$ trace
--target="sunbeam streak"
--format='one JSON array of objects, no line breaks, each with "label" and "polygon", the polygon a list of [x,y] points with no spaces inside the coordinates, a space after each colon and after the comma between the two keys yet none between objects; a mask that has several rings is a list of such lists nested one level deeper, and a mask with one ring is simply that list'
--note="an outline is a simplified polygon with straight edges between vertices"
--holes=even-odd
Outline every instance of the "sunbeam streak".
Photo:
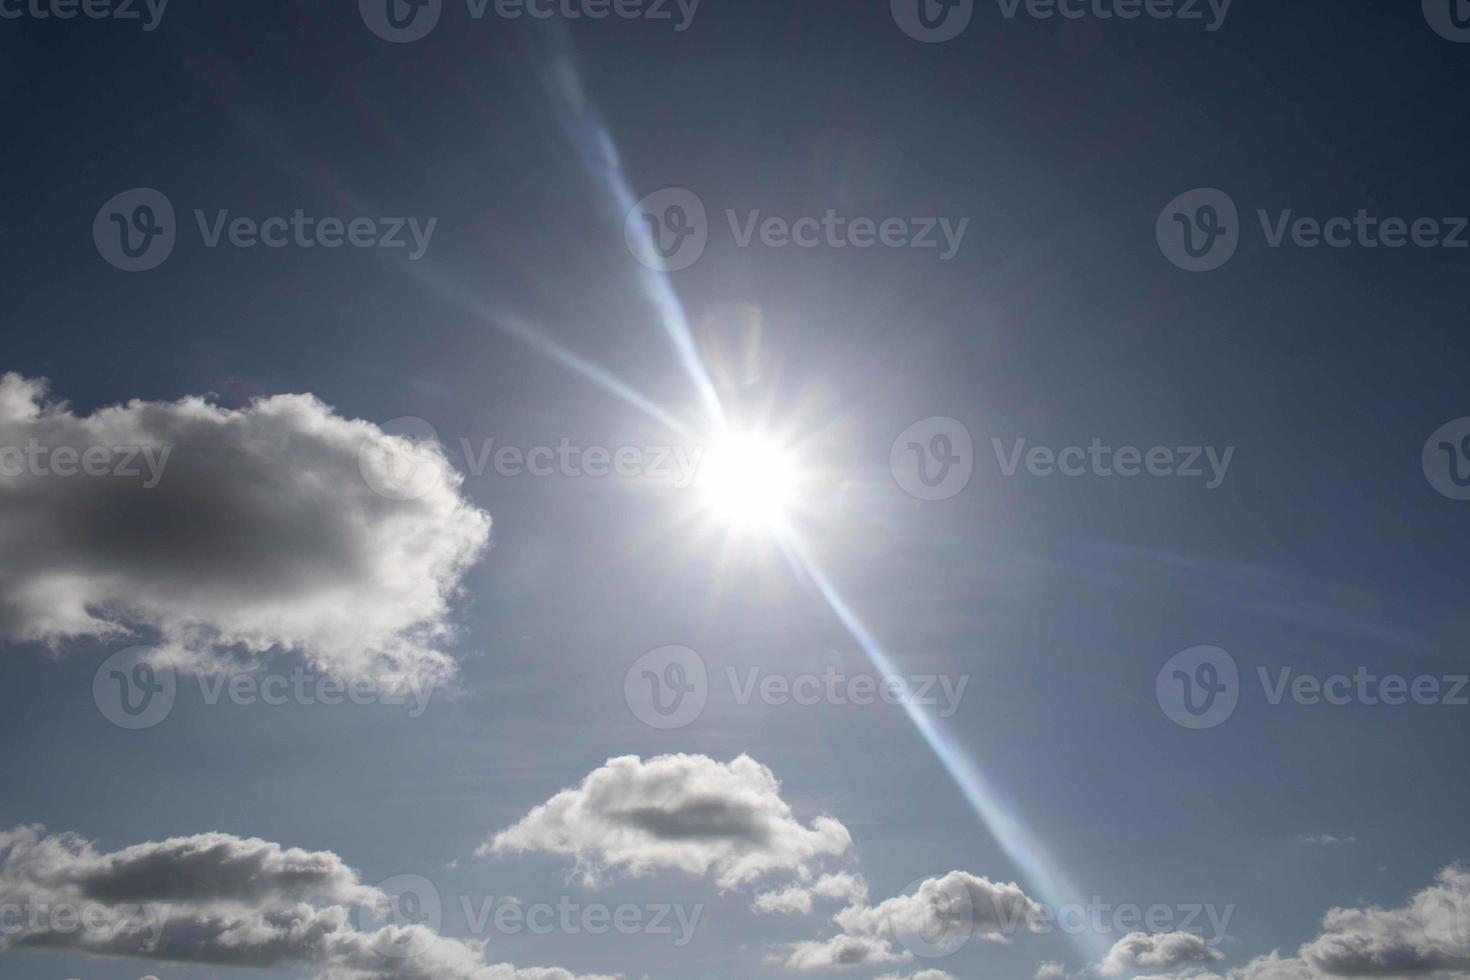
[{"label": "sunbeam streak", "polygon": [[[960,789],[981,822],[1051,907],[1084,904],[1085,898],[1050,857],[1042,843],[1013,812],[965,751],[924,708],[908,698],[901,701],[905,712]],[[886,676],[900,674],[898,666],[854,611],[807,548],[798,531],[788,523],[777,528],[777,541],[794,567],[809,580],[880,673]],[[1108,945],[1103,936],[1073,935],[1081,953],[1095,959],[1107,954]]]},{"label": "sunbeam streak", "polygon": [[[632,190],[610,132],[590,103],[571,58],[569,41],[560,38],[553,59],[553,74],[548,87],[567,135],[575,146],[585,170],[603,195],[611,219],[621,223],[637,204],[638,199]],[[635,271],[641,289],[654,308],[681,365],[694,384],[704,410],[713,423],[724,424],[725,415],[713,381],[704,364],[692,335],[682,303],[664,273],[638,265]],[[640,223],[635,223],[636,233],[646,238],[652,233]]]}]

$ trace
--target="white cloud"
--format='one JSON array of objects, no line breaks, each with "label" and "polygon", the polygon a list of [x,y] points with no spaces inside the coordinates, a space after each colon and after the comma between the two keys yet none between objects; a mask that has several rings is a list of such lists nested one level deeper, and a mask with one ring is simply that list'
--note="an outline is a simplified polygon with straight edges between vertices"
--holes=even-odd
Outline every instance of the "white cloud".
[{"label": "white cloud", "polygon": [[1258,957],[1243,968],[1230,970],[1228,974],[1229,980],[1315,980],[1320,976],[1298,958],[1282,958],[1277,951],[1268,956]]},{"label": "white cloud", "polygon": [[1297,838],[1298,843],[1309,846],[1331,846],[1355,844],[1358,840],[1353,836],[1340,836],[1329,834],[1316,834],[1314,835],[1303,835]]},{"label": "white cloud", "polygon": [[1035,980],[1061,980],[1065,977],[1066,973],[1064,964],[1059,962],[1044,962],[1039,967],[1035,976]]},{"label": "white cloud", "polygon": [[363,882],[333,853],[284,848],[271,842],[213,833],[142,844],[107,853],[75,834],[48,835],[40,826],[0,831],[0,905],[11,913],[0,935],[0,949],[57,949],[84,954],[263,968],[305,967],[330,980],[578,980],[568,971],[484,963],[482,945],[442,937],[422,926],[384,926],[366,932],[353,927],[354,913],[369,920],[390,897]]},{"label": "white cloud", "polygon": [[915,947],[928,955],[948,955],[975,936],[993,942],[1008,942],[1011,935],[1020,930],[1038,931],[1044,908],[1026,896],[1015,883],[998,883],[960,870],[941,877],[924,880],[913,893],[892,898],[873,906],[866,905],[866,887],[862,898],[831,917],[842,932],[831,939],[787,944],[783,963],[789,969],[805,971],[900,962],[911,960]]},{"label": "white cloud", "polygon": [[770,770],[744,754],[726,765],[702,755],[671,755],[642,760],[635,756],[616,757],[587,776],[578,787],[561,791],[510,828],[496,834],[477,850],[479,854],[538,851],[572,857],[585,881],[595,885],[616,870],[637,876],[660,870],[675,870],[696,876],[712,875],[719,888],[737,887],[773,872],[794,872],[806,878],[816,861],[845,852],[852,843],[846,827],[831,817],[819,816],[803,827],[780,795],[780,785]]},{"label": "white cloud", "polygon": [[1142,970],[1157,970],[1172,971],[1184,966],[1219,961],[1224,957],[1200,936],[1185,932],[1158,934],[1134,932],[1120,939],[1111,949],[1099,966],[1099,972],[1106,976],[1120,976]]},{"label": "white cloud", "polygon": [[[184,666],[204,667],[225,653],[262,653],[275,649],[299,651],[318,669],[348,676],[401,671],[435,677],[449,674],[453,663],[439,648],[449,635],[447,616],[461,577],[487,545],[491,518],[460,495],[461,478],[437,447],[388,436],[370,422],[346,419],[309,394],[262,398],[241,409],[223,409],[195,396],[172,402],[134,401],[82,416],[46,399],[46,382],[11,374],[0,375],[0,520],[0,638],[56,644],[71,638],[117,639],[146,629]],[[415,464],[415,499],[393,500],[370,487],[393,465]],[[56,451],[106,454],[88,475]]]},{"label": "white cloud", "polygon": [[947,941],[963,941],[975,935],[988,941],[1007,942],[1011,935],[1021,930],[1037,931],[1044,908],[1026,896],[1016,883],[993,883],[989,879],[961,871],[954,871],[942,877],[927,879],[911,894],[889,899],[875,906],[851,906],[832,918],[846,933],[892,939],[905,936],[945,936]]},{"label": "white cloud", "polygon": [[827,940],[798,942],[790,945],[785,956],[771,959],[771,963],[780,963],[788,969],[799,971],[819,971],[891,964],[911,960],[913,955],[905,950],[896,950],[886,939],[864,936],[840,935]]},{"label": "white cloud", "polygon": [[799,884],[757,895],[751,909],[758,914],[804,915],[812,913],[815,898],[819,898],[855,904],[865,904],[868,898],[868,886],[862,876],[847,871],[822,876],[810,886]]},{"label": "white cloud", "polygon": [[904,977],[895,973],[885,974],[874,980],[957,980],[954,976],[946,971],[935,969],[925,969]]},{"label": "white cloud", "polygon": [[[1279,951],[1255,958],[1242,967],[1228,969],[1224,977],[1183,964],[1171,977],[1186,980],[1332,980],[1347,977],[1367,977],[1382,980],[1470,980],[1470,870],[1452,866],[1441,870],[1433,884],[1414,895],[1405,905],[1397,908],[1334,908],[1325,915],[1321,933],[1299,949],[1297,956],[1283,956]],[[1168,969],[1168,956],[1159,960],[1157,967]],[[1116,961],[1127,971],[1126,955]],[[1150,965],[1139,955],[1137,965]]]},{"label": "white cloud", "polygon": [[1299,957],[1322,974],[1346,976],[1419,976],[1441,971],[1457,971],[1460,976],[1470,976],[1470,870],[1451,866],[1440,871],[1434,884],[1415,895],[1406,906],[1394,910],[1372,907],[1365,909],[1334,908],[1325,915],[1322,934],[1301,948]]}]

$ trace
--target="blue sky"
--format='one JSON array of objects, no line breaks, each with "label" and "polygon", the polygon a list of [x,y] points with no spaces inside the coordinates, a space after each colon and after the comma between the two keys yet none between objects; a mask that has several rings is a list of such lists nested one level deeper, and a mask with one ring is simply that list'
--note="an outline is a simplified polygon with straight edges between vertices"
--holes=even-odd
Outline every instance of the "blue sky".
[{"label": "blue sky", "polygon": [[[507,977],[444,959],[485,940],[483,963],[649,978],[1037,976],[1212,977],[1470,977],[1466,764],[1464,502],[1438,461],[1468,435],[1462,253],[1455,247],[1305,246],[1270,229],[1300,218],[1430,218],[1443,239],[1470,210],[1457,105],[1470,47],[1438,34],[1419,5],[1232,4],[1223,20],[1042,18],[980,2],[957,37],[925,44],[886,3],[705,1],[684,17],[509,19],[446,0],[436,28],[408,44],[383,40],[352,2],[209,8],[174,1],[157,21],[0,19],[7,180],[0,196],[1,323],[0,443],[169,448],[159,482],[22,470],[1,474],[0,673],[0,906],[132,895],[202,903],[199,923],[305,903],[326,921],[384,881],[427,880],[442,903],[441,944],[419,958],[272,955],[214,937],[170,958],[100,946],[84,931],[0,933],[1,974],[30,978],[379,977]],[[691,932],[494,929],[464,914],[510,895],[521,905],[700,910]],[[130,731],[103,707],[113,656],[137,646],[168,657],[177,700],[158,723]],[[778,521],[711,512],[711,486],[679,480],[678,461],[731,459],[712,404],[759,444],[721,488],[743,516],[785,470],[794,476]],[[414,678],[429,704],[264,703],[253,684],[306,678]],[[135,188],[154,188],[173,208],[173,250],[148,272],[110,265],[106,230],[134,220]],[[1206,229],[1198,188],[1218,189],[1236,210],[1228,262],[1191,273],[1161,228]],[[1016,912],[998,931],[972,908],[952,952],[894,923],[938,909],[930,881]],[[1377,704],[1356,684],[1341,704],[1311,703],[1292,677],[1434,677],[1437,703]],[[1198,686],[1202,659],[1235,666],[1226,719],[1190,729],[1170,658],[1211,646],[1179,669]],[[697,717],[660,729],[637,692],[673,662],[705,668]],[[314,220],[368,218],[363,247],[239,246],[298,212]],[[705,250],[678,272],[650,269],[637,236],[700,204]],[[1046,929],[1034,916],[1076,903],[1164,908],[1167,926]],[[198,897],[229,874],[176,861],[177,841],[212,834],[218,860],[265,860],[240,894]],[[105,890],[93,862],[151,842],[162,884]],[[969,478],[925,500],[906,442],[956,453]],[[1204,473],[1122,477],[1084,451],[1096,442]],[[937,704],[854,703],[849,680],[894,673]],[[264,883],[288,848],[312,854],[314,888]],[[797,704],[779,685],[834,673],[844,694]],[[830,211],[847,223],[803,248],[761,220],[818,226]],[[638,476],[598,476],[595,448],[637,450]],[[891,220],[902,244],[863,246],[852,219]],[[541,477],[525,470],[536,446],[575,458]],[[407,495],[383,461],[397,452],[419,467]],[[810,912],[753,907],[797,887]],[[774,676],[776,695],[739,692]]]}]

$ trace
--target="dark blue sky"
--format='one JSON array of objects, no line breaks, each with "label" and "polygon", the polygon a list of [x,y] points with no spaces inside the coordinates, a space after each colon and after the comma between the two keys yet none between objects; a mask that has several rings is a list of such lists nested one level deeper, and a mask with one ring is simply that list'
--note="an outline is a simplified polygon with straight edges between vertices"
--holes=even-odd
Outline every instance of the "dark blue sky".
[{"label": "dark blue sky", "polygon": [[[1219,970],[1310,941],[1331,906],[1399,905],[1470,850],[1464,827],[1469,707],[1268,704],[1256,672],[1452,674],[1465,671],[1468,503],[1436,493],[1420,462],[1426,438],[1470,410],[1464,297],[1470,249],[1270,247],[1257,216],[1470,216],[1464,102],[1470,47],[1438,36],[1417,4],[1236,1],[1219,31],[1179,20],[1012,20],[980,0],[965,32],[925,45],[899,31],[886,2],[705,0],[687,31],[649,20],[477,22],[453,0],[429,37],[394,45],[371,34],[352,3],[173,4],[155,31],[122,22],[0,20],[6,147],[0,207],[0,370],[45,379],[76,411],[210,393],[227,409],[276,393],[312,393],[349,420],[427,419],[466,472],[459,443],[651,445],[677,436],[505,327],[524,322],[685,420],[701,409],[623,237],[627,203],[664,188],[688,188],[708,207],[710,245],[693,267],[667,275],[727,407],[799,436],[803,461],[823,475],[806,537],[846,598],[903,669],[970,677],[965,702],[942,727],[1085,898],[1236,906]],[[465,576],[451,615],[463,695],[412,721],[390,711],[187,705],[153,731],[120,732],[97,713],[90,678],[121,640],[8,641],[0,668],[0,828],[33,823],[84,834],[105,850],[212,830],[337,853],[369,882],[412,871],[449,894],[551,901],[570,890],[567,861],[543,854],[473,859],[479,842],[619,754],[750,755],[773,770],[802,823],[826,812],[845,823],[876,901],[955,868],[1044,892],[1036,865],[998,838],[899,708],[740,706],[720,691],[697,723],[671,733],[639,725],[619,692],[630,663],[665,643],[693,647],[721,678],[726,669],[874,669],[837,614],[766,542],[729,549],[669,517],[676,505],[607,480],[510,478],[468,475],[462,494],[494,517],[493,546]],[[489,960],[660,978],[782,976],[767,947],[831,935],[829,922],[754,917],[745,897],[669,874],[625,882],[606,901],[707,901],[707,927],[683,950],[636,938],[496,937]],[[1227,478],[1215,490],[1189,479],[1003,476],[992,443],[1085,447],[1094,437],[1116,446],[1235,447]],[[205,247],[192,212],[265,218],[301,209],[315,215],[438,218],[428,250]],[[969,219],[961,250],[738,247],[724,214]],[[1242,673],[1241,707],[1227,725],[1196,733],[1173,724],[1155,699],[1155,675],[1175,653],[1206,643],[1230,650]],[[959,495],[931,503],[904,494],[888,468],[893,439],[918,419],[957,418],[974,438],[974,476]],[[137,186],[160,190],[177,210],[178,245],[155,271],[123,273],[99,256],[91,226],[104,201]],[[1154,225],[1171,199],[1197,187],[1222,189],[1239,209],[1239,250],[1222,269],[1185,273],[1162,255]],[[1057,936],[974,944],[936,966],[962,976],[1030,977],[1042,960],[1083,969],[1087,954]],[[11,952],[5,975],[180,979],[274,972]],[[606,137],[623,165],[613,178],[586,151]]]}]

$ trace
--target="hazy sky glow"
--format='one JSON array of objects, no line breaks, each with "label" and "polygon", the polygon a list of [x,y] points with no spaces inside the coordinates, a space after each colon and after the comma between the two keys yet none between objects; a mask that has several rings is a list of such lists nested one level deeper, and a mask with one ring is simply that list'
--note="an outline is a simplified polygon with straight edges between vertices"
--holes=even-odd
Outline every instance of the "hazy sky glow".
[{"label": "hazy sky glow", "polygon": [[873,980],[1470,980],[1465,532],[1470,526],[1470,434],[1463,290],[1470,207],[1455,101],[1470,62],[1465,4],[1060,3],[383,0],[243,5],[0,3],[0,79],[11,84],[0,246],[6,357],[0,368],[0,908],[0,976],[32,980],[735,980],[833,976]]}]

